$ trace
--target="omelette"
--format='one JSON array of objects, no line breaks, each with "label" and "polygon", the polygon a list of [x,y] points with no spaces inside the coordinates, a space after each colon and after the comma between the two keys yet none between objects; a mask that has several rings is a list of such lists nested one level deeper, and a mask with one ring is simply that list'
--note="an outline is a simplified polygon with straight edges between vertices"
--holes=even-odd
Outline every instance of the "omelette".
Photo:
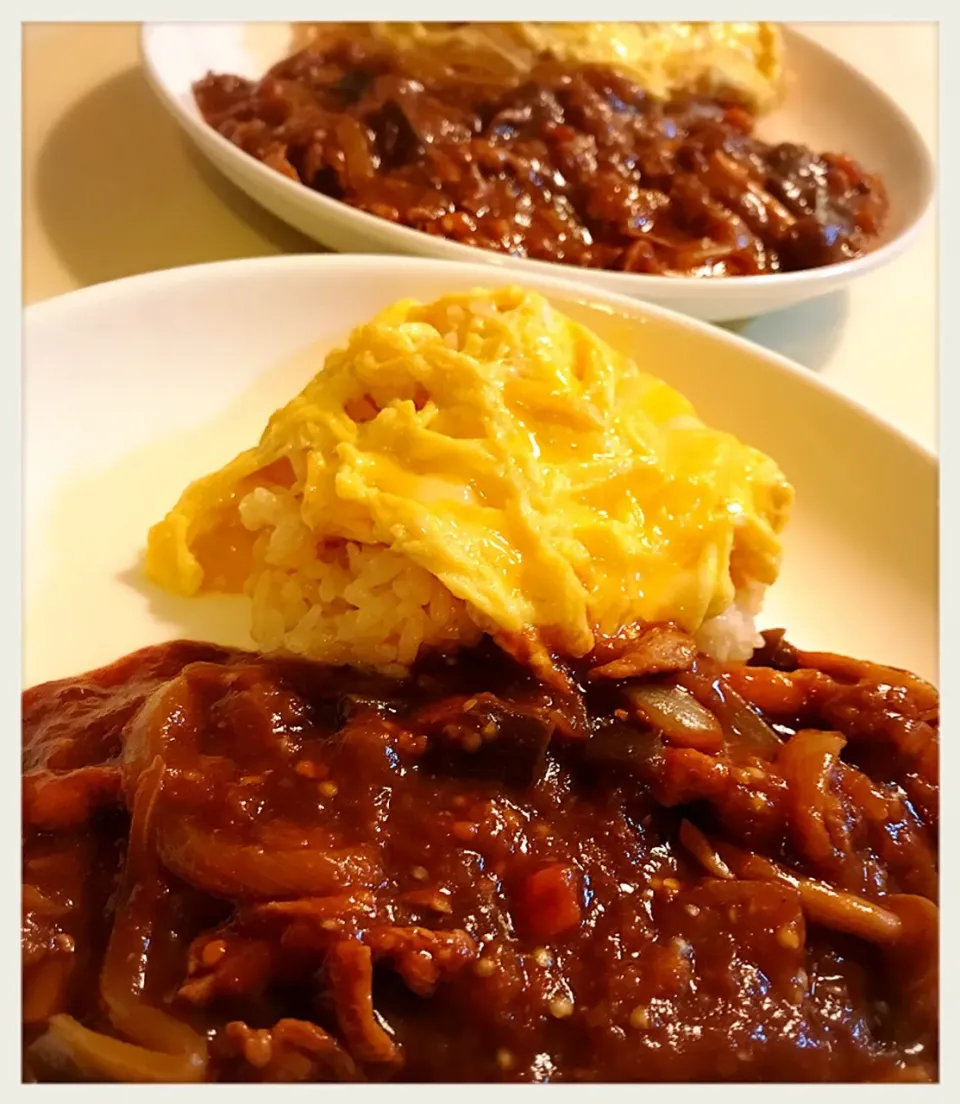
[{"label": "omelette", "polygon": [[618,69],[655,97],[695,94],[736,101],[758,114],[772,109],[780,99],[783,82],[783,40],[779,26],[768,22],[529,22],[401,23],[305,24],[295,28],[295,42],[300,46],[348,37],[381,44],[402,53],[411,73],[431,77],[438,66],[464,80],[515,77],[531,69],[539,61],[552,59],[567,64],[602,65]]},{"label": "omelette", "polygon": [[174,507],[149,533],[145,567],[150,578],[168,591],[187,597],[210,591],[245,593],[251,598],[251,634],[262,651],[284,651],[331,663],[403,672],[422,650],[455,650],[489,634],[501,642],[531,637],[555,654],[582,657],[602,638],[640,622],[675,622],[723,658],[745,658],[755,645],[753,619],[764,589],[777,578],[792,489],[774,461],[729,434],[707,427],[682,395],[530,291],[509,287],[444,297],[430,304],[400,301],[355,330],[294,399],[271,416],[258,444],[188,487]]}]

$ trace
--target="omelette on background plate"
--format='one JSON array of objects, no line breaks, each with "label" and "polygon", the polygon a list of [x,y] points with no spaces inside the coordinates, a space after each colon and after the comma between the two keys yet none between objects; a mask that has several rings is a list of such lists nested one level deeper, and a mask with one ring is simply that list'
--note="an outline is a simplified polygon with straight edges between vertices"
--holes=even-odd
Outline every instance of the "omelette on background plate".
[{"label": "omelette on background plate", "polygon": [[465,80],[522,75],[539,61],[551,59],[568,64],[599,65],[619,69],[652,95],[663,98],[692,94],[736,101],[759,115],[772,109],[781,97],[783,80],[783,39],[778,25],[767,22],[525,22],[505,23],[487,22],[327,23],[295,25],[294,42],[297,49],[343,37],[378,43],[402,53],[408,68],[430,78],[439,67]]},{"label": "omelette on background plate", "polygon": [[258,445],[188,487],[170,513],[149,534],[145,570],[158,585],[185,597],[211,591],[244,592],[252,598],[252,636],[261,651],[288,651],[322,662],[404,672],[422,649],[456,650],[488,634],[509,649],[521,638],[559,656],[582,657],[600,640],[638,623],[671,622],[696,635],[702,649],[722,659],[747,658],[756,643],[755,617],[765,588],[776,580],[792,489],[771,458],[702,423],[684,397],[556,310],[540,295],[510,287],[444,297],[428,305],[402,300],[353,332],[345,348],[335,350],[301,393],[271,417]]}]

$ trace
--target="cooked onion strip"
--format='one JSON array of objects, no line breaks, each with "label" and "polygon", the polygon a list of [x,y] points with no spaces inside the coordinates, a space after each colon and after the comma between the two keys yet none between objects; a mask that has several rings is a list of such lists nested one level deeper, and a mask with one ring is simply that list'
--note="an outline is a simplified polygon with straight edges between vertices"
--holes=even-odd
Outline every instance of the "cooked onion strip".
[{"label": "cooked onion strip", "polygon": [[32,1045],[29,1052],[30,1058],[65,1073],[75,1073],[92,1080],[134,1083],[182,1083],[203,1081],[206,1064],[194,1054],[172,1055],[143,1048],[88,1029],[69,1015],[56,1015],[50,1018],[48,1031]]},{"label": "cooked onion strip", "polygon": [[120,900],[101,976],[101,994],[115,1030],[142,1045],[167,1055],[174,1055],[191,1068],[199,1067],[198,1079],[202,1079],[207,1061],[206,1041],[195,1030],[163,1011],[147,1004],[144,999],[145,969],[158,924],[162,922],[161,903],[167,892],[152,850],[152,822],[165,771],[163,760],[158,757],[141,775],[134,800],[127,857],[121,887]]},{"label": "cooked onion strip", "polygon": [[636,718],[659,730],[667,742],[682,747],[691,747],[704,752],[719,752],[723,746],[723,731],[716,717],[687,690],[678,685],[671,686],[654,683],[643,683],[629,686],[623,691]]},{"label": "cooked onion strip", "polygon": [[680,840],[688,850],[710,874],[719,879],[730,880],[736,877],[716,851],[708,839],[691,821],[684,819],[680,823],[679,836]]},{"label": "cooked onion strip", "polygon": [[753,880],[776,880],[792,886],[798,890],[805,911],[811,920],[826,927],[860,937],[868,941],[886,945],[895,943],[901,936],[903,925],[897,914],[864,898],[836,889],[822,882],[796,874],[779,864],[757,854],[743,852],[721,841],[717,846],[719,853],[738,876]]},{"label": "cooked onion strip", "polygon": [[160,757],[166,762],[171,762],[171,755],[178,759],[194,755],[196,746],[198,721],[195,697],[187,679],[182,674],[162,685],[149,697],[125,730],[122,766],[123,787],[128,806],[132,809],[142,775]]},{"label": "cooked onion strip", "polygon": [[722,681],[718,669],[714,669],[712,664],[700,658],[691,670],[682,673],[677,676],[677,683],[691,692],[700,704],[717,717],[723,727],[728,743],[735,747],[768,759],[775,758],[781,746],[781,741],[773,730],[734,689]]},{"label": "cooked onion strip", "polygon": [[322,896],[354,887],[374,888],[382,877],[374,848],[370,846],[326,851],[312,848],[276,851],[258,845],[227,842],[214,833],[204,832],[188,820],[170,817],[158,837],[158,851],[165,866],[180,878],[211,894],[243,900],[268,898]]},{"label": "cooked onion strip", "polygon": [[787,781],[791,799],[790,810],[790,824],[797,849],[813,864],[823,864],[835,855],[835,847],[827,825],[831,815],[838,821],[837,810],[840,801],[830,791],[832,774],[846,741],[842,735],[816,730],[800,730],[781,748],[778,763]]}]

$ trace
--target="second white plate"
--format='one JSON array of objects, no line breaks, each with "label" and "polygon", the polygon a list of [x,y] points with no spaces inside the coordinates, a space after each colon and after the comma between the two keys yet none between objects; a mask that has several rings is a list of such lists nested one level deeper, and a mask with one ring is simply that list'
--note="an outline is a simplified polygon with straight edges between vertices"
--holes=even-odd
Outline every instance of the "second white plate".
[{"label": "second white plate", "polygon": [[572,278],[601,290],[660,304],[704,320],[718,322],[746,319],[826,294],[892,260],[908,245],[932,200],[934,176],[930,156],[915,128],[890,98],[852,67],[793,29],[785,32],[788,86],[783,106],[762,121],[761,136],[773,141],[797,141],[818,151],[846,152],[883,177],[890,196],[891,220],[881,247],[860,259],[804,272],[717,279],[657,276],[583,269],[510,257],[446,240],[382,220],[296,183],[249,157],[204,123],[193,100],[192,84],[210,71],[257,78],[291,50],[290,24],[144,24],[140,45],[146,74],[159,97],[204,155],[228,178],[267,210],[323,245],[340,252],[404,253],[500,266],[506,278],[551,275]]}]

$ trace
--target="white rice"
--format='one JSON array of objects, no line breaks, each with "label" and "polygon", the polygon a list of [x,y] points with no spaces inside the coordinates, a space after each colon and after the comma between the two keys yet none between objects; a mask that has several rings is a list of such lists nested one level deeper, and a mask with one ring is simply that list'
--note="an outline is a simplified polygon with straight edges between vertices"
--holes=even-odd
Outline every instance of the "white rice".
[{"label": "white rice", "polygon": [[240,516],[247,529],[262,532],[255,549],[255,567],[248,587],[252,601],[252,634],[258,646],[266,652],[282,650],[327,663],[376,668],[400,674],[412,663],[421,649],[451,649],[476,643],[482,635],[465,602],[454,597],[434,575],[384,545],[339,541],[316,547],[311,531],[300,520],[298,503],[291,493],[258,488],[240,500]]},{"label": "white rice", "polygon": [[[261,533],[255,548],[255,562],[248,588],[252,601],[252,636],[263,651],[285,651],[327,663],[378,668],[401,675],[423,649],[455,649],[477,643],[483,633],[466,602],[454,596],[435,576],[385,545],[338,541],[317,546],[309,528],[301,521],[298,502],[292,492],[259,488],[242,498],[238,508],[245,528]],[[723,662],[747,659],[760,640],[755,624],[766,587],[751,583],[738,593],[735,603],[722,614],[706,621],[696,635],[699,649]]]},{"label": "white rice", "polygon": [[762,607],[766,586],[751,581],[737,593],[734,603],[721,614],[705,621],[696,634],[697,645],[701,651],[722,662],[744,661],[750,658],[755,648],[762,644],[762,637],[756,628],[756,619]]}]

